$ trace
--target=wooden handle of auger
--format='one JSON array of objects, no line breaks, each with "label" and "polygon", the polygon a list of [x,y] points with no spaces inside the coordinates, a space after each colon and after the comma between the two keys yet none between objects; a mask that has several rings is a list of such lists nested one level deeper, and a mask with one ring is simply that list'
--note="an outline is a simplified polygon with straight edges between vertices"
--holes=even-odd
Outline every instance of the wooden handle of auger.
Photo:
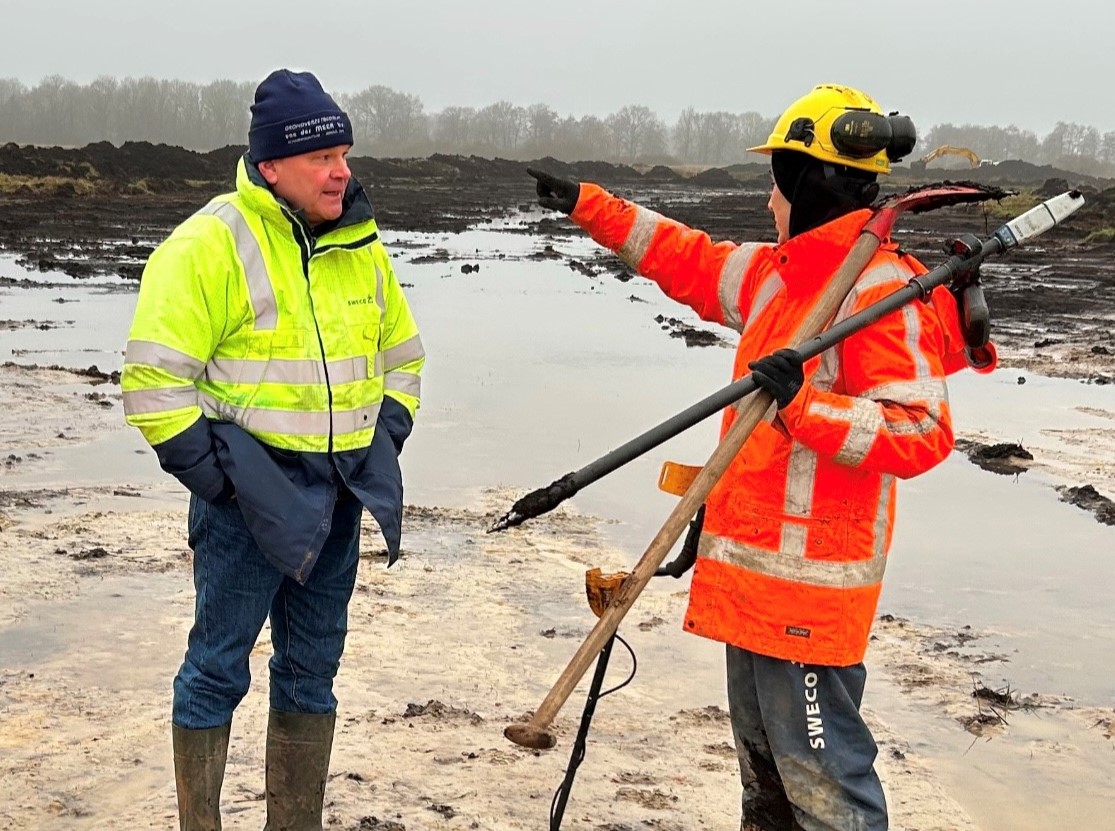
[{"label": "wooden handle of auger", "polygon": [[[690,521],[772,404],[772,396],[760,388],[737,405],[737,417],[685,494],[676,505],[606,609],[528,722],[515,723],[505,728],[504,735],[514,743],[527,748],[548,749],[556,745],[556,739],[548,728],[587,670],[663,561]],[[799,327],[792,343],[800,343],[818,335],[834,316],[858,277],[881,242],[871,233],[864,233],[859,237],[826,289]]]},{"label": "wooden handle of auger", "polygon": [[525,747],[545,749],[555,746],[557,740],[546,730],[578,683],[658,568],[693,516],[772,403],[770,394],[760,390],[748,397],[735,421],[690,487],[674,508],[608,606],[528,723],[511,724],[505,731],[505,736],[513,742]]}]

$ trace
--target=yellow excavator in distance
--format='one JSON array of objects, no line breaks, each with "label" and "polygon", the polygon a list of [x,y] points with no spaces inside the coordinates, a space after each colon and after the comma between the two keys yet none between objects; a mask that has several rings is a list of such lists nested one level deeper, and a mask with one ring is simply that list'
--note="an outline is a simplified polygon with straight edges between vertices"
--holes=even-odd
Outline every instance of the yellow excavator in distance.
[{"label": "yellow excavator in distance", "polygon": [[981,166],[981,159],[975,152],[967,148],[956,146],[942,145],[935,148],[919,159],[911,162],[910,167],[913,172],[923,172],[929,162],[943,155],[954,155],[967,159],[972,169]]}]

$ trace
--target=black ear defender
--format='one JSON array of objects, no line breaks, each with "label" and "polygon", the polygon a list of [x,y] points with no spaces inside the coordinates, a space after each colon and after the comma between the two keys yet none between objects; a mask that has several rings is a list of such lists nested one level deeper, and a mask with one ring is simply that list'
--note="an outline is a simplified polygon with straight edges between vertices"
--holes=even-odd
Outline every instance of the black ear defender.
[{"label": "black ear defender", "polygon": [[891,162],[896,162],[912,152],[917,142],[917,136],[916,129],[911,119],[907,116],[892,112],[887,117],[891,132],[891,140],[886,149],[886,155]]},{"label": "black ear defender", "polygon": [[835,119],[830,130],[830,138],[833,146],[840,155],[850,158],[865,159],[874,156],[888,147],[892,137],[891,125],[885,116],[865,110],[848,110]]},{"label": "black ear defender", "polygon": [[833,146],[841,155],[859,159],[869,158],[884,150],[889,161],[897,161],[912,152],[917,140],[916,130],[911,119],[896,112],[885,116],[865,110],[849,110],[836,118],[831,127],[830,135]]}]

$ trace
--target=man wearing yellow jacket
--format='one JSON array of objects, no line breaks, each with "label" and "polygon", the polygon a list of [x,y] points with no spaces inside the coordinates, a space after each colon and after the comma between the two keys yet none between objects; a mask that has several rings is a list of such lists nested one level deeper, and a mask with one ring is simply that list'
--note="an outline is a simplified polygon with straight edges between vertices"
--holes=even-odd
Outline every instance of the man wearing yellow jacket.
[{"label": "man wearing yellow jacket", "polygon": [[[744,788],[741,827],[747,831],[885,831],[888,821],[883,789],[874,768],[876,745],[859,712],[866,674],[863,661],[892,536],[897,479],[916,476],[943,461],[955,444],[944,376],[968,364],[955,301],[946,288],[883,318],[806,363],[789,341],[859,236],[878,190],[875,178],[914,146],[914,127],[905,116],[886,116],[869,96],[848,87],[822,84],[788,107],[765,145],[753,149],[771,156],[772,186],[769,202],[778,237],[777,244],[712,242],[709,236],[590,185],[534,171],[541,205],[560,210],[674,299],[692,307],[702,318],[735,329],[740,335],[732,378],[751,373],[776,402],[706,499],[704,522],[684,625],[687,631],[726,643],[728,698]],[[868,264],[836,316],[845,319],[925,272],[925,267],[887,240]],[[727,433],[737,411],[727,408],[721,429]]]},{"label": "man wearing yellow jacket", "polygon": [[270,74],[255,91],[247,153],[238,163],[235,192],[217,197],[178,227],[151,255],[143,274],[122,380],[126,416],[153,447],[161,465],[190,491],[189,543],[194,552],[195,618],[183,663],[174,681],[172,732],[181,829],[220,829],[219,799],[233,712],[249,688],[249,655],[267,618],[271,623],[270,706],[266,752],[266,797],[269,829],[319,829],[337,705],[332,689],[347,632],[347,608],[356,578],[361,510],[367,508],[381,528],[392,564],[399,554],[403,484],[398,458],[418,407],[424,354],[416,326],[377,230],[370,202],[345,162],[353,141],[350,121],[311,73],[282,70]]}]

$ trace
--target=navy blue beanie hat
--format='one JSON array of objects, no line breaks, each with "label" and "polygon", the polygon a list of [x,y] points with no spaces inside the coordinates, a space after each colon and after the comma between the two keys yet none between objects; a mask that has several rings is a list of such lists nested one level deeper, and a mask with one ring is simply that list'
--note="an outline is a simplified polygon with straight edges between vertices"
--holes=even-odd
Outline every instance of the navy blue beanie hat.
[{"label": "navy blue beanie hat", "polygon": [[249,135],[249,155],[253,163],[292,156],[324,148],[353,144],[353,134],[350,119],[323,89],[320,83],[312,73],[281,69],[273,72],[260,83],[255,92]]}]

